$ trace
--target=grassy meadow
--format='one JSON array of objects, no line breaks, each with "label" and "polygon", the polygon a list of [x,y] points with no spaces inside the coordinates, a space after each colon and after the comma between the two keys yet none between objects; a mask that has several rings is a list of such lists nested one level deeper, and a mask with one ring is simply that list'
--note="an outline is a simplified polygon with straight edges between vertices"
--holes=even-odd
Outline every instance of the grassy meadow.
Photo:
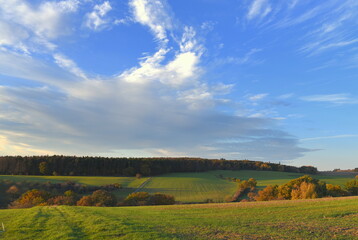
[{"label": "grassy meadow", "polygon": [[[184,203],[197,202],[206,202],[208,198],[216,202],[223,202],[226,197],[231,195],[235,192],[237,185],[236,183],[220,178],[219,175],[226,177],[234,177],[242,180],[246,180],[250,178],[254,178],[258,181],[257,188],[261,189],[268,185],[281,184],[287,183],[289,180],[297,178],[303,175],[302,173],[277,172],[273,171],[263,171],[245,170],[239,171],[221,170],[195,173],[172,173],[152,177],[140,191],[152,193],[157,193],[157,192],[174,195],[176,200]],[[145,177],[138,179],[134,177],[103,177],[81,176],[38,176],[0,175],[0,180],[25,181],[50,182],[62,182],[71,181],[83,184],[96,186],[116,183],[120,183],[125,189],[112,192],[120,199],[122,199],[134,191],[144,182],[149,179]],[[349,180],[353,178],[352,176],[329,175],[319,174],[314,177],[332,184],[344,185]]]},{"label": "grassy meadow", "polygon": [[[219,178],[219,174],[224,177],[235,177],[245,181],[250,178],[254,178],[258,181],[257,186],[259,190],[269,185],[279,184],[278,185],[284,184],[293,179],[303,176],[305,174],[299,173],[280,172],[268,171],[263,171],[245,170],[239,171],[220,170],[197,173],[172,173],[153,177],[144,187],[143,191],[151,193],[159,192],[174,195],[177,201],[186,202],[204,202],[208,199],[212,199],[216,202],[220,202],[224,201],[225,197],[234,193],[238,184],[224,179]],[[314,177],[332,184],[343,185],[353,177],[348,176],[339,176],[315,175]]]},{"label": "grassy meadow", "polygon": [[124,207],[109,208],[60,206],[56,207],[36,207],[28,209],[9,209],[0,211],[0,221],[5,224],[6,231],[0,234],[0,238],[9,240],[28,239],[59,239],[63,240],[70,239],[74,240],[81,239],[320,239],[358,239],[358,197],[346,197],[344,198],[330,198],[310,200],[300,200],[261,202],[209,204],[180,205],[164,206]]}]

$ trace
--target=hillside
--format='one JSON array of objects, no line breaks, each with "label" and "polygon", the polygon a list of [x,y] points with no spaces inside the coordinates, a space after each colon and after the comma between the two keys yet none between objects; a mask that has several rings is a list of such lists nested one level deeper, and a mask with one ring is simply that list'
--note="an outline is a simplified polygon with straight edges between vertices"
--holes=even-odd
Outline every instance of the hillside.
[{"label": "hillside", "polygon": [[0,210],[0,221],[5,223],[6,232],[0,233],[1,238],[10,240],[27,239],[59,239],[63,240],[70,239],[273,239],[358,239],[358,197],[346,197],[344,198],[331,198],[311,200],[275,201],[269,202],[239,203],[211,204],[184,205],[145,207],[126,207],[108,208],[86,207],[37,207],[28,209],[10,210]]},{"label": "hillside", "polygon": [[[253,178],[257,179],[257,188],[261,189],[268,185],[283,184],[292,179],[297,178],[305,174],[297,173],[266,171],[242,170],[237,171],[223,170],[194,173],[172,173],[160,175],[152,177],[144,187],[139,191],[145,191],[151,193],[159,192],[174,195],[177,201],[185,202],[204,202],[210,199],[216,202],[223,202],[228,195],[232,195],[237,187],[236,183],[220,178],[220,174],[223,178],[230,177],[235,177],[243,180]],[[84,177],[80,176],[21,176],[1,175],[0,180],[9,180],[17,182],[25,181],[46,182],[62,182],[71,181],[83,184],[96,186],[115,183],[120,183],[125,189],[115,191],[116,196],[121,199],[137,189],[148,178],[144,177],[140,179],[132,177],[92,177],[88,176]],[[331,175],[319,174],[314,177],[332,184],[337,184],[343,186],[347,181],[352,179],[352,176]]]}]

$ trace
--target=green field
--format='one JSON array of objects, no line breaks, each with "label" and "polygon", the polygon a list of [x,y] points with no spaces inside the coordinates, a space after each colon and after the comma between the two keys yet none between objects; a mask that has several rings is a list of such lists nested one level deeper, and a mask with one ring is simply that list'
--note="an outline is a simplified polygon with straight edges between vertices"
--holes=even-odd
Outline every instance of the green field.
[{"label": "green field", "polygon": [[53,183],[57,183],[71,181],[82,184],[87,185],[94,186],[98,186],[116,183],[120,183],[124,189],[117,190],[113,192],[119,199],[123,199],[129,194],[133,192],[144,182],[149,178],[143,177],[145,178],[137,179],[134,177],[108,177],[100,176],[96,177],[90,176],[33,176],[11,175],[0,175],[0,180],[10,180],[15,182],[24,181],[40,182],[44,183],[49,181]]},{"label": "green field", "polygon": [[53,183],[72,181],[78,183],[88,185],[97,186],[111,184],[116,183],[120,183],[124,187],[136,188],[144,182],[147,178],[136,179],[135,177],[115,177],[93,176],[34,176],[12,175],[0,175],[0,180],[9,180],[17,182],[18,181],[26,181],[45,182],[49,181]]},{"label": "green field", "polygon": [[[236,183],[223,179],[219,178],[219,174],[225,177],[235,177],[244,180],[251,178],[255,178],[258,182],[258,188],[261,189],[268,185],[281,184],[287,183],[290,180],[302,176],[303,174],[296,173],[265,171],[260,171],[246,170],[238,171],[219,170],[196,173],[172,173],[153,177],[140,191],[145,191],[151,193],[159,192],[174,195],[177,201],[184,202],[204,202],[210,199],[216,202],[223,202],[226,197],[232,195],[236,189]],[[16,181],[61,182],[72,181],[88,185],[104,185],[114,183],[120,183],[125,189],[113,192],[115,195],[121,199],[131,193],[149,178],[137,179],[133,177],[92,177],[88,176],[84,177],[80,176],[17,176],[1,175],[0,180],[6,179]],[[348,176],[340,176],[320,175],[313,176],[332,184],[338,184],[343,186],[346,182],[353,178]]]},{"label": "green field", "polygon": [[[280,185],[286,183],[292,179],[297,178],[305,174],[283,172],[246,170],[238,171],[219,170],[217,171],[213,171],[198,173],[174,173],[153,177],[143,189],[143,191],[153,193],[158,192],[175,195],[177,201],[186,202],[203,202],[210,198],[216,202],[220,202],[224,201],[225,197],[234,193],[236,189],[236,183],[225,180],[218,177],[220,174],[224,177],[235,177],[244,180],[251,178],[255,178],[258,182],[257,187],[260,189],[268,185],[272,185],[276,184]],[[325,181],[328,183],[342,185],[353,178],[345,176],[338,176],[316,175],[314,177]]]},{"label": "green field", "polygon": [[320,239],[358,239],[358,197],[348,197],[346,198],[331,198],[310,200],[237,203],[207,204],[160,206],[103,208],[93,207],[70,207],[66,206],[54,207],[35,207],[30,209],[0,210],[0,221],[5,224],[6,231],[0,234],[0,238],[9,240],[30,239],[114,239]]}]

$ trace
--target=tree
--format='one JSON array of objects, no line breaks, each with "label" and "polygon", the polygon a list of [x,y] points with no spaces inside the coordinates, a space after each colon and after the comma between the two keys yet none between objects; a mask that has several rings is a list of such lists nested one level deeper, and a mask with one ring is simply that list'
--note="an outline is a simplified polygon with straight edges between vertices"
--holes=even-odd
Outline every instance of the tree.
[{"label": "tree", "polygon": [[123,175],[126,176],[133,176],[135,173],[135,169],[133,167],[130,167],[123,169]]},{"label": "tree", "polygon": [[93,192],[91,197],[96,207],[97,206],[115,206],[117,202],[116,197],[111,193],[105,190],[98,190],[94,192]]},{"label": "tree", "polygon": [[257,196],[256,196],[253,198],[257,201],[265,201],[276,200],[278,197],[278,185],[273,185],[275,186],[269,185],[267,187],[262,190],[258,192]]},{"label": "tree", "polygon": [[150,176],[151,172],[150,166],[147,164],[142,164],[140,168],[140,173],[144,175],[145,176]]},{"label": "tree", "polygon": [[358,179],[354,179],[350,181],[348,181],[345,185],[345,187],[349,193],[350,192],[353,195],[358,195]]},{"label": "tree", "polygon": [[316,189],[316,185],[312,183],[306,182],[302,182],[301,184],[292,190],[291,194],[291,198],[292,200],[297,199],[310,199],[317,198],[318,196]]},{"label": "tree", "polygon": [[46,201],[50,198],[50,194],[48,192],[35,189],[31,189],[33,190],[28,191],[21,195],[21,197],[17,200],[13,202],[10,204],[10,208],[27,208],[35,206],[44,205],[46,205]]},{"label": "tree", "polygon": [[[321,197],[326,196],[327,188],[326,190],[326,185],[325,183],[311,177],[311,176],[306,175],[301,177],[300,178],[294,179],[285,184],[278,187],[278,197],[282,199],[292,199],[292,197],[297,198],[301,198],[305,197],[309,198],[314,197]],[[306,183],[304,184],[302,186],[302,183]],[[292,194],[293,190],[294,192],[292,196]]]},{"label": "tree", "polygon": [[47,162],[44,162],[44,161],[40,163],[39,166],[39,170],[41,174],[46,175],[48,172],[48,166]]}]

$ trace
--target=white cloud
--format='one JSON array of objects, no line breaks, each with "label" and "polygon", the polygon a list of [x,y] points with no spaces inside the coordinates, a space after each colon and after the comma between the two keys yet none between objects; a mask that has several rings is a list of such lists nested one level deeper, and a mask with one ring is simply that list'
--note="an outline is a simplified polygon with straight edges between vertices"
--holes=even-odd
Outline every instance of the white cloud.
[{"label": "white cloud", "polygon": [[250,101],[258,101],[263,99],[269,95],[266,93],[261,93],[263,94],[259,94],[251,96],[249,98]]},{"label": "white cloud", "polygon": [[[26,149],[48,149],[48,152],[59,152],[65,154],[93,155],[106,152],[112,153],[136,151],[146,153],[196,155],[211,157],[228,155],[233,158],[245,157],[255,159],[278,160],[295,158],[302,155],[307,149],[298,148],[296,139],[286,133],[275,128],[274,120],[263,116],[250,117],[236,116],[219,110],[219,105],[225,102],[222,95],[228,94],[233,86],[224,84],[210,85],[203,78],[203,70],[200,64],[204,49],[198,40],[195,29],[191,27],[183,27],[181,36],[174,40],[178,45],[170,48],[166,45],[172,36],[167,32],[173,29],[171,16],[164,1],[132,0],[131,5],[135,20],[149,28],[159,43],[157,52],[139,60],[138,66],[126,70],[114,77],[103,77],[91,78],[70,59],[63,54],[50,52],[58,66],[44,60],[40,61],[33,57],[16,54],[12,52],[0,52],[0,74],[27,80],[33,87],[19,87],[1,86],[0,91],[0,106],[2,110],[0,117],[0,133],[6,137],[7,145],[16,143],[27,144]],[[53,12],[58,18],[48,17],[54,29],[40,26],[39,31],[32,30],[38,35],[46,39],[58,38],[56,19],[61,20],[63,15]],[[68,12],[75,10],[74,1],[62,1],[63,8]],[[109,9],[108,5],[102,9],[98,6],[98,16],[105,16]],[[21,3],[33,12],[39,11],[41,3],[37,9],[19,0],[14,2]],[[28,32],[34,24],[16,23]],[[265,98],[265,94],[252,96],[252,102]],[[217,143],[223,139],[234,139],[240,143],[235,142]],[[14,44],[17,40],[10,39]]]},{"label": "white cloud", "polygon": [[32,4],[28,1],[20,0],[0,0],[0,46],[3,45],[7,49],[25,53],[50,51],[54,50],[56,46],[53,41],[61,36],[70,34],[73,30],[68,24],[68,20],[69,14],[76,12],[80,3],[78,0],[48,1],[44,1],[38,4]]},{"label": "white cloud", "polygon": [[61,54],[54,54],[53,56],[55,60],[56,63],[61,67],[67,70],[77,76],[83,79],[87,79],[87,77],[85,73],[79,68],[75,62],[65,56]]},{"label": "white cloud", "polygon": [[[103,2],[105,3],[95,5],[92,12],[87,14],[86,17],[85,25],[89,28],[93,30],[99,30],[104,28],[109,21],[110,20],[106,19],[106,15],[112,8],[109,2],[107,1]],[[115,24],[118,24],[120,22],[115,22]]]},{"label": "white cloud", "polygon": [[61,35],[68,33],[69,29],[63,28],[63,15],[67,13],[75,12],[79,4],[79,0],[67,0],[56,2],[51,1],[43,2],[36,7],[31,5],[26,1],[20,0],[0,0],[0,8],[4,18],[13,23],[21,25],[30,30],[40,37],[51,38],[55,38]]},{"label": "white cloud", "polygon": [[254,0],[249,8],[249,10],[247,14],[247,19],[250,20],[251,20],[257,17],[262,18],[263,18],[272,11],[272,9],[268,1],[269,0]]},{"label": "white cloud", "polygon": [[133,10],[134,19],[141,24],[149,27],[154,34],[157,39],[163,42],[167,42],[167,31],[172,29],[172,21],[169,15],[169,10],[167,5],[165,1],[155,0],[154,1],[150,0],[133,0],[129,2]]},{"label": "white cloud", "polygon": [[325,95],[314,95],[301,97],[301,101],[302,100],[310,102],[324,102],[334,104],[358,104],[358,99],[354,98],[353,98],[348,94],[327,94]]},{"label": "white cloud", "polygon": [[300,140],[303,141],[312,141],[321,140],[332,139],[349,138],[354,138],[358,137],[358,135],[356,134],[341,134],[343,135],[327,136],[318,137],[306,138]]}]

